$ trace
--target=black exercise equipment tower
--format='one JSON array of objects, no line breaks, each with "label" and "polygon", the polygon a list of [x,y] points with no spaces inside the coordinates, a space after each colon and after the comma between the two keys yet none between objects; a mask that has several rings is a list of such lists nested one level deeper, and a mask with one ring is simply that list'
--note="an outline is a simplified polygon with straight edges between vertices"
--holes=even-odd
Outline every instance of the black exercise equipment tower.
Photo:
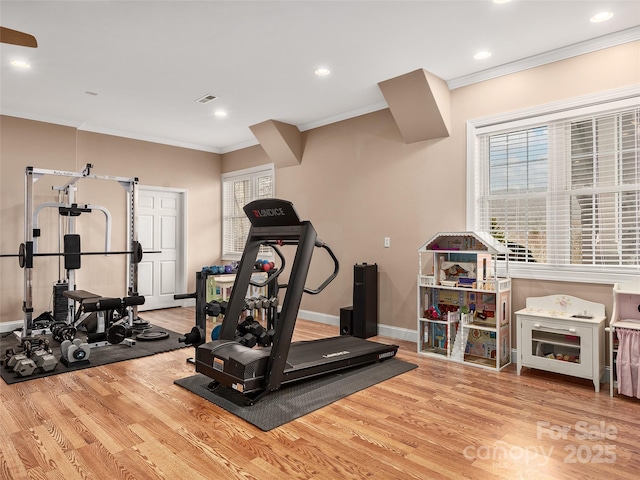
[{"label": "black exercise equipment tower", "polygon": [[[278,389],[284,384],[309,378],[347,368],[376,362],[395,356],[398,346],[378,343],[346,335],[303,342],[292,342],[292,337],[303,293],[319,294],[335,277],[338,271],[338,262],[329,247],[317,238],[316,232],[310,221],[301,221],[291,203],[281,199],[261,199],[245,205],[244,210],[251,222],[251,227],[221,328],[218,339],[198,346],[196,350],[196,371],[213,379],[210,388],[222,386],[231,388],[243,394],[242,403],[246,405],[254,404],[267,394]],[[240,344],[235,338],[236,330],[255,263],[261,245],[268,245],[275,249],[280,245],[298,245],[287,284],[279,286],[286,289],[281,311],[276,322],[276,330],[271,347],[253,349]],[[326,249],[334,261],[335,270],[316,290],[304,288],[315,246]],[[275,274],[269,281],[277,281]]]}]

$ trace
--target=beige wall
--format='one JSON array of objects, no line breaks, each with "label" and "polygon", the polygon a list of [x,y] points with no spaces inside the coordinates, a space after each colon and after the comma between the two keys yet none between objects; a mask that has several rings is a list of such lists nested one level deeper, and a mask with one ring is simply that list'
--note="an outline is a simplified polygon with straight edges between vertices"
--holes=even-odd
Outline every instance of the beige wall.
[{"label": "beige wall", "polygon": [[[301,217],[312,221],[320,237],[333,248],[341,263],[341,274],[320,296],[304,296],[302,309],[337,316],[340,308],[351,304],[354,263],[378,263],[380,274],[380,323],[416,330],[416,299],[417,247],[438,231],[465,230],[466,139],[465,126],[467,120],[583,95],[640,83],[640,42],[635,42],[453,90],[451,100],[451,137],[406,145],[388,110],[383,110],[302,133],[304,152],[301,165],[276,170],[276,196],[293,201]],[[216,263],[220,255],[220,173],[271,162],[259,145],[222,156],[83,132],[68,128],[2,116],[0,227],[1,252],[13,252],[22,239],[24,165],[77,170],[88,162],[96,164],[95,173],[139,177],[142,184],[188,188],[189,215],[189,289],[193,288],[193,273],[204,265]],[[523,308],[526,297],[563,293],[603,303],[610,314],[612,300],[611,285],[577,284],[513,280],[513,308]],[[20,306],[22,299],[21,271],[12,260],[3,259],[0,289],[2,321],[21,319]],[[328,259],[318,250],[307,285],[315,288],[330,271]],[[39,304],[44,308],[57,273],[53,267],[52,276],[42,283]],[[391,237],[391,248],[383,249],[383,237]]]},{"label": "beige wall", "polygon": [[[195,271],[206,265],[220,261],[220,191],[221,155],[81,131],[68,127],[4,116],[0,116],[1,145],[0,150],[0,252],[17,253],[18,245],[24,241],[24,182],[26,166],[48,169],[78,172],[88,163],[93,164],[92,174],[136,178],[141,185],[187,189],[188,246],[187,251],[188,291],[195,289]],[[126,232],[127,210],[125,190],[115,181],[83,179],[77,182],[77,203],[99,205],[108,208],[113,218],[112,250],[126,250]],[[126,294],[125,256],[84,256],[82,260],[82,268],[77,271],[77,288],[96,292],[106,296],[121,296]],[[23,272],[15,258],[0,259],[0,322],[22,320]],[[57,258],[39,257],[34,260],[33,276],[34,316],[51,309],[52,286],[60,277]],[[101,213],[82,214],[77,221],[77,231],[81,234],[83,251],[104,251],[105,221]],[[39,252],[58,251],[57,236],[57,211],[48,208],[40,215],[42,235],[38,241]],[[50,188],[66,184],[68,177],[46,176],[35,182],[33,205],[57,201],[57,193]]]},{"label": "beige wall", "polygon": [[[312,130],[303,133],[304,151],[301,165],[278,169],[276,173],[276,196],[292,201],[303,219],[311,220],[322,239],[332,246],[341,262],[342,273],[320,296],[305,296],[301,309],[338,316],[340,306],[351,305],[353,265],[360,262],[377,263],[380,271],[380,323],[416,330],[416,300],[417,248],[438,231],[465,230],[466,138],[466,121],[477,118],[640,83],[640,42],[635,42],[460,88],[451,92],[451,137],[405,145],[388,109]],[[607,285],[521,280],[513,281],[513,311],[523,308],[526,297],[562,293],[604,303],[609,314],[612,306],[612,285]],[[257,146],[223,156],[223,172],[245,168],[270,161],[262,149]],[[309,284],[314,287],[328,271],[318,261],[317,274],[312,271]],[[391,240],[391,248],[383,249],[383,239],[387,235]]]}]

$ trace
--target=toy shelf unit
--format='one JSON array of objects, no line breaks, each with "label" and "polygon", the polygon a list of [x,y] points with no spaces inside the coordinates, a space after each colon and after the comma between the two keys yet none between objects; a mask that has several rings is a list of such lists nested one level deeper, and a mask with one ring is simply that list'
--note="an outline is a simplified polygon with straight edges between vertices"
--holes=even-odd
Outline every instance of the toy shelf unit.
[{"label": "toy shelf unit", "polygon": [[498,278],[495,267],[498,255],[508,257],[509,250],[495,238],[484,232],[443,232],[436,235],[418,248],[419,260],[417,309],[418,353],[499,371],[510,364],[511,322],[511,282],[509,278]]},{"label": "toy shelf unit", "polygon": [[520,376],[523,367],[542,370],[592,380],[596,391],[600,391],[600,380],[604,373],[604,341],[605,309],[604,305],[565,295],[551,295],[543,297],[527,297],[525,308],[516,312],[517,336],[517,372]]},{"label": "toy shelf unit", "polygon": [[613,309],[608,329],[610,378],[610,395],[614,396],[616,388],[618,393],[628,396],[640,398],[640,366],[637,361],[640,357],[640,278],[627,282],[615,284],[613,290]]}]

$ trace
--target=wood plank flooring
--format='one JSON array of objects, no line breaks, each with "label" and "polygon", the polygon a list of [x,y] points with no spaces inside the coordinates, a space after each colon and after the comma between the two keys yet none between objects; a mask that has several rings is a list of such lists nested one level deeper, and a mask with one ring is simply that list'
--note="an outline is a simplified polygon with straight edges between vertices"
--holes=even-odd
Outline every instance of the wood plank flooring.
[{"label": "wood plank flooring", "polygon": [[[11,385],[0,384],[0,479],[272,479],[295,478],[332,479],[636,479],[640,470],[640,400],[618,396],[610,398],[606,384],[598,394],[590,381],[527,370],[517,377],[513,366],[499,373],[416,355],[415,344],[378,337],[374,340],[400,344],[398,358],[419,364],[419,368],[355,394],[267,433],[172,383],[193,373],[195,368],[184,360],[194,354],[191,348]],[[143,319],[178,332],[188,332],[194,324],[194,309],[180,308],[141,313]],[[338,328],[299,320],[294,339],[301,340],[335,335]]]}]

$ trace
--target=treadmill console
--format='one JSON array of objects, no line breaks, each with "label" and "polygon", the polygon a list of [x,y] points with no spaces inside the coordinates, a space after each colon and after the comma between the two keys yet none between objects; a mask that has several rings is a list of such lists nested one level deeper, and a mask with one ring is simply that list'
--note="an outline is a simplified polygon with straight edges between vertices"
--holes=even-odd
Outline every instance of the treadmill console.
[{"label": "treadmill console", "polygon": [[243,207],[243,208],[252,225],[256,227],[283,226],[292,226],[301,224],[299,217],[291,202],[284,200],[272,198],[254,200]]}]

